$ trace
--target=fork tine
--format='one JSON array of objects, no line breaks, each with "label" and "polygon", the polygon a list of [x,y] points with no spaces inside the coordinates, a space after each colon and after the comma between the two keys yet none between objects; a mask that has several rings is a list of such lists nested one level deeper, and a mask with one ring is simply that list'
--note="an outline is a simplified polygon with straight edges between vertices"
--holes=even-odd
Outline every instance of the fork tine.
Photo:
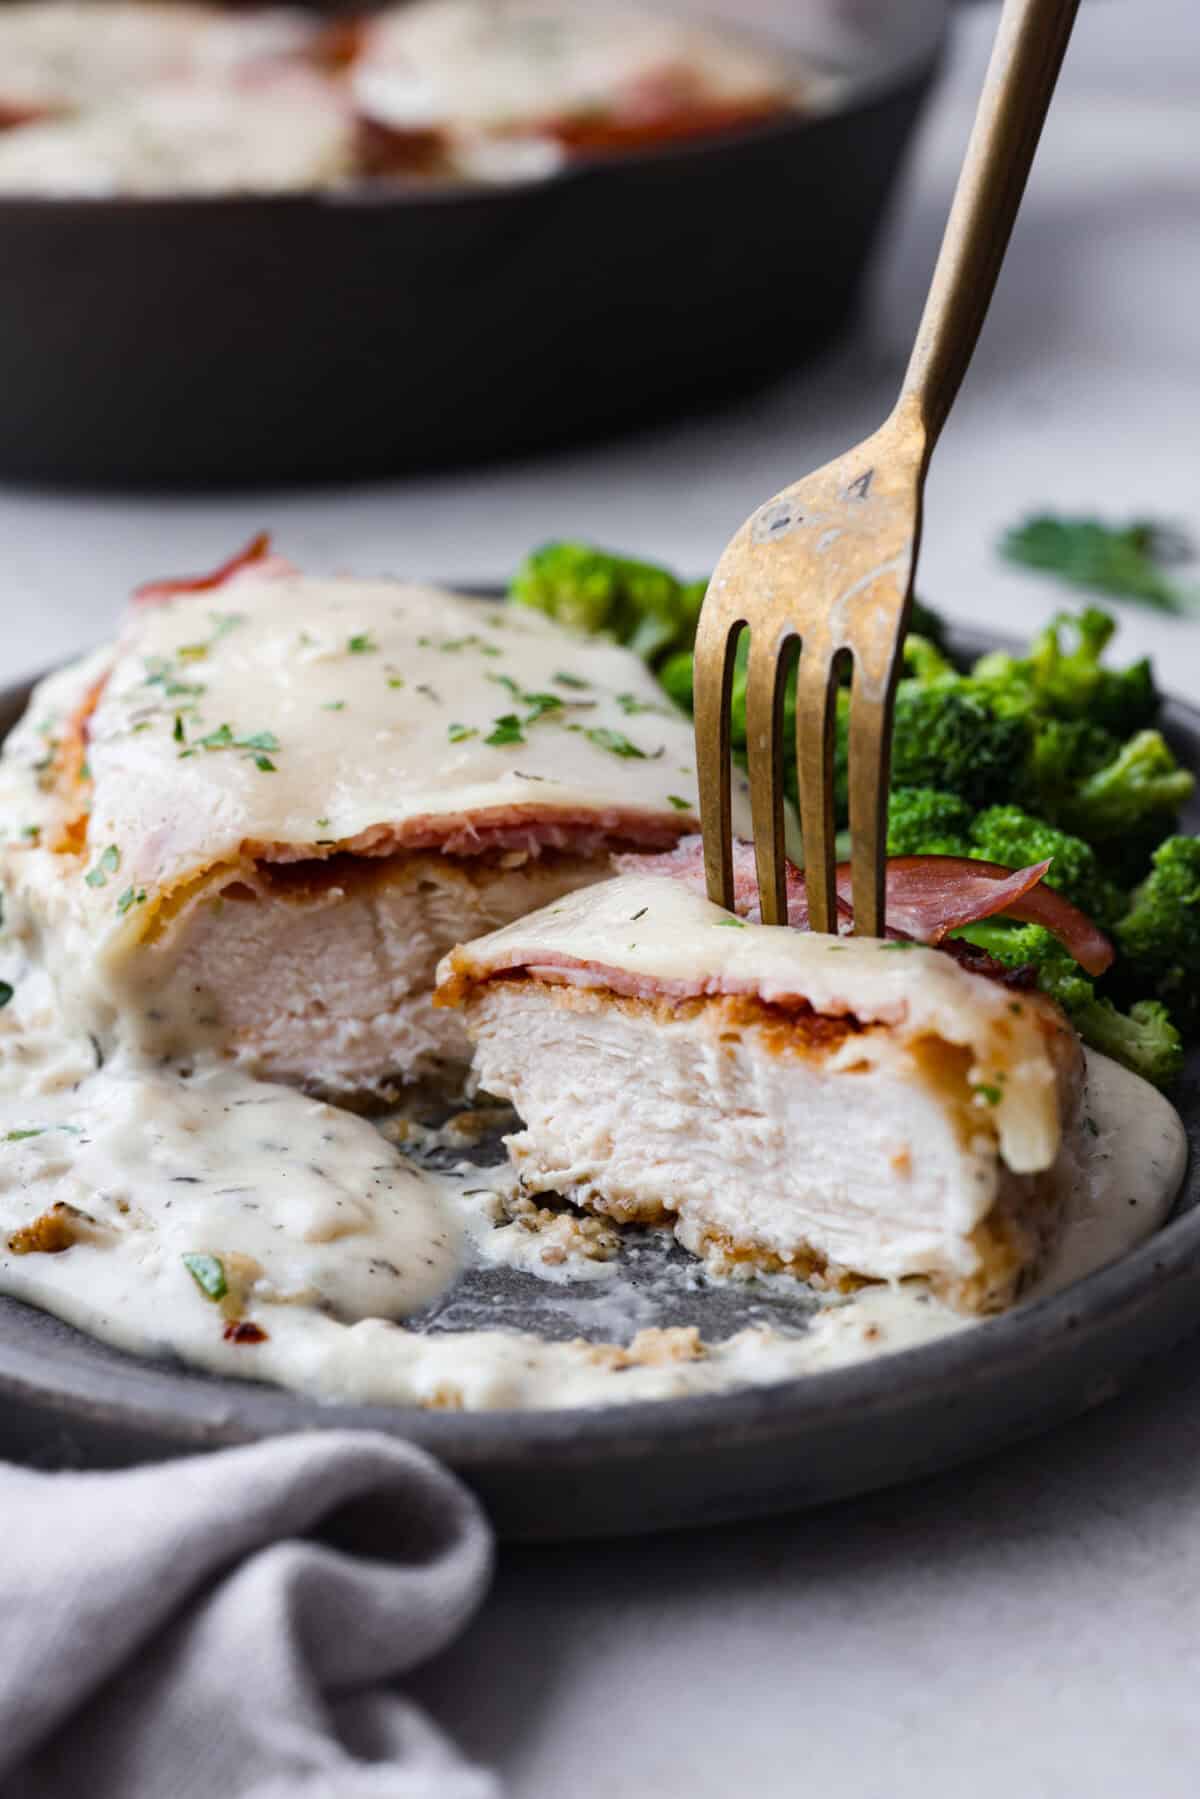
[{"label": "fork tine", "polygon": [[860,664],[856,660],[851,691],[849,734],[849,813],[852,842],[851,867],[855,934],[877,937],[884,935],[886,919],[885,867],[891,740],[897,666],[887,672],[882,683],[867,680]]},{"label": "fork tine", "polygon": [[765,925],[787,924],[786,877],[784,840],[783,749],[783,708],[787,669],[786,647],[792,633],[769,634],[764,630],[751,634],[746,695],[747,755],[757,876],[762,920]]},{"label": "fork tine", "polygon": [[836,932],[833,781],[835,663],[826,646],[803,646],[797,676],[796,742],[798,784],[810,928],[817,932]]},{"label": "fork tine", "polygon": [[730,764],[730,699],[737,641],[742,621],[731,622],[718,610],[711,588],[699,615],[694,653],[694,718],[698,788],[708,899],[730,911],[734,902],[732,851]]}]

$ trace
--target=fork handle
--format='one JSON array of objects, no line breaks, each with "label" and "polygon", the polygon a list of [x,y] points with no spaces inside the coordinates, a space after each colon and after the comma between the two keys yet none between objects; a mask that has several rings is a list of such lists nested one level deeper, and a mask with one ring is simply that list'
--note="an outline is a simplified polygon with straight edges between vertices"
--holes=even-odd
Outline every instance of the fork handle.
[{"label": "fork handle", "polygon": [[926,458],[932,451],[970,361],[995,286],[1080,0],[1006,0],[975,120],[928,295],[902,388],[897,411],[916,409],[924,427]]}]

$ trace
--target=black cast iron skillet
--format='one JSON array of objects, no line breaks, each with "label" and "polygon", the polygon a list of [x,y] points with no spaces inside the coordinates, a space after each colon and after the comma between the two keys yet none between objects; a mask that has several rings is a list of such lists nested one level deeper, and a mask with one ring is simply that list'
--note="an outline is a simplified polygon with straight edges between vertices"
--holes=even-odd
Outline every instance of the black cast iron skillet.
[{"label": "black cast iron skillet", "polygon": [[731,136],[593,160],[534,185],[424,189],[380,185],[321,195],[103,200],[0,199],[0,477],[76,483],[229,484],[380,473],[509,453],[643,419],[739,390],[806,357],[850,317],[861,275],[938,58],[947,0],[906,0],[868,10],[845,0],[805,0],[788,32],[802,54],[816,30],[833,43],[864,10],[845,103],[826,115],[791,114]]},{"label": "black cast iron skillet", "polygon": [[[450,1414],[398,1408],[322,1404],[282,1391],[134,1359],[14,1300],[0,1299],[0,1454],[45,1465],[110,1467],[248,1441],[296,1429],[371,1427],[418,1442],[453,1466],[484,1499],[501,1533],[511,1538],[566,1539],[709,1523],[813,1506],[920,1476],[1033,1435],[1094,1406],[1130,1385],[1200,1323],[1200,1053],[1194,1055],[1176,1096],[1192,1138],[1191,1166],[1171,1222],[1132,1254],[1071,1287],[946,1339],[849,1368],[718,1396],[550,1412]],[[1185,764],[1200,769],[1200,709],[1172,701],[1165,709],[1165,729]],[[29,692],[25,686],[0,695],[0,735],[20,716]],[[728,1293],[716,1299],[729,1330],[741,1323]],[[973,655],[986,646],[963,635],[956,646]],[[1200,829],[1200,802],[1185,820],[1185,829]]]}]

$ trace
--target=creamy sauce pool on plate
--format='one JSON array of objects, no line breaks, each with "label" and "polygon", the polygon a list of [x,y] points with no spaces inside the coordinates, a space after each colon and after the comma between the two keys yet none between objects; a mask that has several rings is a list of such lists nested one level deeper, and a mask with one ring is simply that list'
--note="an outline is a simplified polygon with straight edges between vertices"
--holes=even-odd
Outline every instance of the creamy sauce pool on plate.
[{"label": "creamy sauce pool on plate", "polygon": [[[121,1053],[99,1066],[95,1044],[62,1030],[48,977],[14,952],[6,971],[15,993],[0,1022],[0,1291],[47,1309],[106,1342],[139,1354],[173,1354],[211,1372],[265,1380],[331,1400],[477,1408],[535,1408],[683,1396],[787,1379],[918,1344],[970,1326],[913,1282],[820,1303],[788,1281],[795,1307],[718,1342],[703,1342],[695,1328],[672,1328],[668,1305],[651,1305],[627,1284],[620,1238],[599,1223],[551,1213],[510,1219],[504,1207],[506,1168],[437,1170],[407,1158],[372,1122],[283,1086],[263,1083],[212,1056],[156,1065]],[[1051,1291],[1120,1256],[1163,1224],[1183,1178],[1187,1147],[1178,1115],[1151,1087],[1104,1059],[1089,1054],[1089,1129],[1072,1222],[1038,1291]],[[399,1322],[451,1289],[461,1269],[484,1262],[538,1275],[568,1292],[603,1289],[615,1342],[562,1341],[492,1329],[408,1330]],[[780,1278],[759,1284],[779,1299]]]}]

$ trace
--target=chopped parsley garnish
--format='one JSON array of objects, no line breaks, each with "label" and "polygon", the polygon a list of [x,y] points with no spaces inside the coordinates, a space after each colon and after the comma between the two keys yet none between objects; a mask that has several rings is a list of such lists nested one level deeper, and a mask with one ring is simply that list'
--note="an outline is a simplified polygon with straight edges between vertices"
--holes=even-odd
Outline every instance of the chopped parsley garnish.
[{"label": "chopped parsley garnish", "polygon": [[1138,601],[1168,611],[1186,610],[1195,598],[1165,572],[1170,565],[1189,559],[1190,546],[1176,529],[1151,520],[1136,520],[1125,526],[1114,526],[1094,518],[1065,518],[1042,513],[1005,533],[999,550],[1008,560],[1052,574],[1068,584]]},{"label": "chopped parsley garnish", "polygon": [[31,1127],[27,1128],[10,1130],[4,1134],[4,1142],[15,1142],[27,1140],[44,1134],[46,1127]]},{"label": "chopped parsley garnish", "polygon": [[172,735],[175,742],[182,743],[185,741],[185,733],[183,720],[181,715],[177,713],[175,716]]},{"label": "chopped parsley garnish", "polygon": [[347,648],[350,653],[356,654],[373,653],[377,651],[378,647],[373,641],[368,633],[362,633],[351,636],[348,640]]},{"label": "chopped parsley garnish", "polygon": [[905,951],[918,949],[924,947],[915,940],[905,939],[889,939],[882,942],[878,945],[880,950],[899,951]]},{"label": "chopped parsley garnish", "polygon": [[345,700],[334,701],[323,703],[322,710],[337,711],[343,710],[346,704]]},{"label": "chopped parsley garnish", "polygon": [[406,685],[403,677],[389,676],[387,684],[389,688],[396,689],[402,688]]},{"label": "chopped parsley garnish", "polygon": [[990,1106],[997,1106],[1003,1098],[1002,1090],[999,1086],[986,1083],[977,1083],[973,1089],[974,1094],[984,1103]]},{"label": "chopped parsley garnish", "polygon": [[0,1010],[9,1004],[14,995],[14,988],[12,984],[6,981],[0,980]]},{"label": "chopped parsley garnish", "polygon": [[623,758],[647,759],[646,754],[621,733],[606,727],[593,727],[587,729],[585,733],[589,741],[613,754]]},{"label": "chopped parsley garnish", "polygon": [[624,692],[617,695],[617,701],[623,713],[630,716],[648,712],[661,713],[663,709],[655,704],[643,700],[633,693]]},{"label": "chopped parsley garnish", "polygon": [[692,803],[679,795],[667,795],[669,804],[677,811],[692,811]]},{"label": "chopped parsley garnish", "polygon": [[512,712],[496,719],[492,730],[484,740],[489,745],[500,747],[505,745],[522,744],[526,741],[523,734],[519,717]]},{"label": "chopped parsley garnish", "polygon": [[[483,654],[495,658],[502,654],[501,650],[476,634],[473,633],[459,638],[447,638],[440,641],[436,647],[442,652],[456,652],[466,648],[476,648]],[[432,641],[428,638],[420,638],[417,643],[427,647]]]},{"label": "chopped parsley garnish", "polygon": [[85,883],[93,888],[106,886],[109,875],[116,873],[120,865],[120,852],[117,844],[110,844],[103,851],[93,866],[85,876]]},{"label": "chopped parsley garnish", "polygon": [[36,844],[40,841],[41,827],[35,824],[26,824],[21,827],[20,836],[31,844]]},{"label": "chopped parsley garnish", "polygon": [[181,1255],[185,1267],[206,1298],[218,1302],[227,1295],[228,1288],[224,1267],[220,1258],[209,1254],[191,1252]]},{"label": "chopped parsley garnish", "polygon": [[319,829],[325,829],[329,827],[330,821],[328,817],[322,817],[315,820],[316,827]]},{"label": "chopped parsley garnish", "polygon": [[468,740],[478,735],[477,729],[460,723],[453,723],[448,726],[447,734],[450,742],[456,743]]},{"label": "chopped parsley garnish", "polygon": [[182,758],[190,757],[200,750],[208,752],[234,749],[243,752],[254,761],[256,767],[265,772],[276,772],[276,765],[266,752],[279,750],[280,745],[276,735],[268,730],[237,738],[229,724],[224,723],[177,754]]},{"label": "chopped parsley garnish", "polygon": [[136,904],[144,903],[147,897],[145,890],[136,890],[131,886],[121,894],[116,903],[116,908],[119,915],[123,916]]},{"label": "chopped parsley garnish", "polygon": [[515,697],[521,697],[521,691],[517,683],[510,676],[492,673],[487,676],[488,680],[503,687]]},{"label": "chopped parsley garnish", "polygon": [[739,918],[731,916],[722,919],[715,922],[716,927],[735,928],[745,928],[745,922]]},{"label": "chopped parsley garnish", "polygon": [[566,671],[560,671],[553,676],[553,680],[558,684],[571,689],[582,690],[589,688],[591,684],[586,680]]},{"label": "chopped parsley garnish", "polygon": [[524,701],[531,709],[526,722],[531,723],[548,713],[563,710],[564,703],[557,695],[541,692],[532,692],[521,695]]}]

